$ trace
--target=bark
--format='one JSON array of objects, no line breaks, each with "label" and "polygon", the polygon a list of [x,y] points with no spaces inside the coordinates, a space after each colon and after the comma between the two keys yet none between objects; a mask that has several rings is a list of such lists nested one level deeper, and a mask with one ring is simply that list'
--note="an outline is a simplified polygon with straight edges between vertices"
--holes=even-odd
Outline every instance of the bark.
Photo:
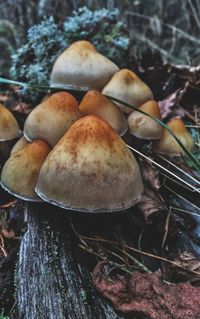
[{"label": "bark", "polygon": [[[22,238],[19,254],[19,260],[17,272],[18,308],[18,319],[82,319],[116,319],[129,318],[118,314],[107,301],[99,296],[92,283],[90,271],[95,267],[94,257],[81,250],[78,246],[77,238],[71,226],[71,218],[69,212],[42,204],[40,205],[25,206],[25,216],[27,228]],[[96,217],[82,217],[78,212],[73,223],[75,223],[75,228],[90,228]]]}]

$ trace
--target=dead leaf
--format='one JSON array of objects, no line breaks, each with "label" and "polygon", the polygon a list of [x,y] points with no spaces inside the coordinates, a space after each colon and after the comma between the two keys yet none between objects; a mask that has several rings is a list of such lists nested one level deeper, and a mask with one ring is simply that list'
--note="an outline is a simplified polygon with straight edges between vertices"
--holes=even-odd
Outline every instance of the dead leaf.
[{"label": "dead leaf", "polygon": [[158,191],[160,188],[159,171],[150,161],[145,160],[141,158],[140,159],[140,160],[142,167],[141,171],[143,182],[152,189],[156,191]]},{"label": "dead leaf", "polygon": [[[179,253],[174,260],[177,264],[181,266],[180,268],[176,268],[176,273],[182,278],[186,280],[190,280],[192,282],[196,282],[196,281],[200,282],[200,278],[189,272],[192,271],[200,272],[200,260],[198,260],[194,254],[190,251],[182,251],[184,252],[179,252]],[[184,270],[188,270],[188,272],[186,271]]]},{"label": "dead leaf", "polygon": [[29,114],[31,111],[32,110],[31,105],[23,102],[16,102],[10,109],[12,110],[10,111],[15,111],[26,114]]},{"label": "dead leaf", "polygon": [[158,102],[159,107],[162,115],[163,120],[164,119],[167,117],[177,117],[181,118],[184,117],[185,113],[184,111],[179,104],[179,103],[181,100],[187,89],[187,82],[183,88],[180,88],[170,95],[163,100]]},{"label": "dead leaf", "polygon": [[140,211],[144,218],[146,222],[150,222],[150,218],[154,214],[159,212],[164,209],[165,205],[164,201],[162,197],[159,193],[160,186],[159,174],[159,170],[154,167],[149,161],[142,159],[140,159],[142,169],[141,170],[141,171],[143,182],[145,186],[144,193],[141,197],[140,201],[137,205],[137,209]]},{"label": "dead leaf", "polygon": [[8,239],[15,238],[15,234],[13,230],[11,229],[6,228],[2,228],[1,232],[3,236],[3,237]]},{"label": "dead leaf", "polygon": [[194,287],[189,283],[183,283],[176,285],[169,284],[162,281],[161,278],[160,272],[146,273],[133,272],[132,276],[118,276],[117,279],[111,279],[107,276],[103,274],[103,266],[106,262],[99,262],[93,272],[93,282],[96,288],[102,295],[110,300],[115,308],[125,313],[129,313],[133,314],[146,316],[151,319],[200,319],[200,287]]}]

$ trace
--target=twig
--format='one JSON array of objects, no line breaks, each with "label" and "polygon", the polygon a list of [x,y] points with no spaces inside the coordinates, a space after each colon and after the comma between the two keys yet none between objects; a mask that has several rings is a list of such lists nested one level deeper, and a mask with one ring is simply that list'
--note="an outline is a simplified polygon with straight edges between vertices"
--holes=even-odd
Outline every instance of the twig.
[{"label": "twig", "polygon": [[[135,248],[133,247],[127,246],[129,245],[124,244],[124,247],[128,249],[129,250],[133,251],[158,260],[166,262],[172,265],[182,269],[187,272],[193,273],[194,274],[200,276],[200,272],[199,272],[192,270],[187,269],[184,267],[173,261],[167,259],[163,257],[159,256],[149,253],[143,251]],[[114,245],[117,248],[119,244],[119,243],[114,241],[110,241],[106,239],[98,237],[94,237],[80,236],[84,239],[89,241],[93,241],[102,242]]]}]

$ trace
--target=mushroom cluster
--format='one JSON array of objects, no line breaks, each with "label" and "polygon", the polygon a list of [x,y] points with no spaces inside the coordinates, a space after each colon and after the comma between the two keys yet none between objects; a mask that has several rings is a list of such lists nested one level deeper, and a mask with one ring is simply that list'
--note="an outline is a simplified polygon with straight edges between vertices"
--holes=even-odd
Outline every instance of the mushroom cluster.
[{"label": "mushroom cluster", "polygon": [[[87,212],[111,212],[124,210],[132,206],[139,200],[143,190],[143,185],[139,167],[135,158],[121,138],[127,130],[138,138],[157,140],[153,147],[159,152],[161,141],[166,134],[160,125],[146,115],[125,106],[115,99],[121,100],[161,120],[160,110],[149,87],[133,72],[127,69],[120,70],[114,63],[96,51],[93,45],[87,41],[79,41],[74,43],[59,56],[53,67],[51,75],[51,86],[56,87],[82,89],[87,91],[80,103],[76,99],[72,94],[62,91],[52,94],[41,101],[28,116],[24,125],[24,134],[11,151],[10,157],[4,165],[1,175],[1,184],[4,189],[18,197],[27,200],[36,201],[43,200],[66,209]],[[16,123],[16,127],[9,132],[14,137],[19,136],[19,130]],[[110,100],[109,96],[115,98]]]}]

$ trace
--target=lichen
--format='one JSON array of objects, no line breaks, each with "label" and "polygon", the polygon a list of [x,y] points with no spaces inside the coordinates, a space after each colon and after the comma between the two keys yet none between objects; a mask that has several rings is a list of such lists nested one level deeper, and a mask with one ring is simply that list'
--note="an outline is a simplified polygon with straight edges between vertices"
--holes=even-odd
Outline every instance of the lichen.
[{"label": "lichen", "polygon": [[[49,84],[50,75],[53,64],[61,52],[73,42],[79,40],[88,40],[92,42],[99,52],[105,55],[116,63],[120,67],[128,67],[132,64],[133,58],[130,53],[130,45],[128,35],[127,27],[125,23],[119,20],[119,13],[117,9],[110,10],[104,9],[92,11],[85,7],[76,11],[61,24],[56,24],[53,17],[46,18],[40,23],[31,27],[28,31],[27,36],[27,42],[16,51],[12,56],[12,66],[10,70],[10,75],[12,79],[24,81],[34,84],[45,85]],[[21,93],[31,93],[26,89]],[[38,97],[37,93],[34,97]]]}]

